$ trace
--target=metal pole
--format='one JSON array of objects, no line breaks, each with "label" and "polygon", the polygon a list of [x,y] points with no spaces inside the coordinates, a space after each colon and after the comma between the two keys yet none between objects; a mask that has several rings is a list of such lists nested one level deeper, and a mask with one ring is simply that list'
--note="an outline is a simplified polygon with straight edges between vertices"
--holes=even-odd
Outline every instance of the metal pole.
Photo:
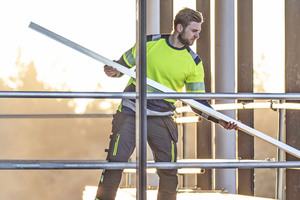
[{"label": "metal pole", "polygon": [[[147,98],[150,99],[225,99],[248,100],[258,99],[265,100],[300,100],[300,93],[219,93],[181,93],[170,92],[166,93],[147,93]],[[38,91],[0,91],[0,98],[104,98],[113,99],[124,98],[133,99],[137,98],[137,94],[133,92],[60,92]]]},{"label": "metal pole", "polygon": [[[0,160],[0,170],[54,170],[66,170],[99,169],[135,169],[139,163],[119,162],[102,162],[96,161],[64,160]],[[267,162],[245,161],[228,162],[220,161],[211,161],[207,162],[179,162],[175,163],[171,162],[166,162],[146,163],[145,167],[150,168],[168,169],[189,168],[201,168],[205,169],[210,168],[218,168],[216,169],[224,168],[228,169],[241,168],[247,169],[252,168],[287,168],[300,169],[300,161],[273,162]]]},{"label": "metal pole", "polygon": [[38,91],[0,91],[0,98],[107,98],[112,99],[116,98],[117,99],[122,98],[135,99],[137,95],[133,92],[109,92],[111,93],[105,92],[58,92]]},{"label": "metal pole", "polygon": [[108,118],[113,116],[113,114],[97,113],[78,114],[65,114],[61,113],[63,114],[0,114],[0,119],[7,119],[24,118]]},{"label": "metal pole", "polygon": [[[277,169],[276,190],[276,199],[283,200],[284,198],[283,194],[284,182],[284,169],[280,168],[278,169]],[[284,142],[285,140],[285,110],[283,109],[279,109],[279,124],[278,139],[279,141]],[[278,160],[280,162],[284,161],[284,151],[278,148],[278,154],[277,152]],[[280,103],[284,103],[284,101],[280,99]]]},{"label": "metal pole", "polygon": [[147,135],[147,97],[146,99],[147,91],[147,85],[146,80],[147,76],[146,69],[146,43],[147,39],[146,34],[146,0],[137,0],[137,27],[136,25],[137,32],[137,51],[137,60],[136,91],[138,94],[137,102],[136,123],[136,147],[137,153],[136,157],[137,163],[137,186],[136,195],[138,200],[146,200],[147,198],[146,192],[147,182],[146,166],[147,160],[147,145],[146,141]]},{"label": "metal pole", "polygon": [[[235,92],[235,0],[216,0],[215,3],[215,92]],[[216,126],[215,133],[215,158],[232,159],[236,158],[236,136],[235,131],[228,131],[219,126]],[[216,170],[215,174],[216,182],[216,189],[224,189],[232,193],[236,193],[236,170]],[[234,119],[235,117],[235,111],[223,111],[222,113]],[[234,103],[234,100],[224,100],[217,103]]]}]

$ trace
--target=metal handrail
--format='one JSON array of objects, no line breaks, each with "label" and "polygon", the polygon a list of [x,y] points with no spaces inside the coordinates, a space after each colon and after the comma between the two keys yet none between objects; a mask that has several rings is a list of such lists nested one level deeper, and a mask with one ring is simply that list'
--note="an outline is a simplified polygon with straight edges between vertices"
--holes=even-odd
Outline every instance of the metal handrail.
[{"label": "metal handrail", "polygon": [[93,113],[79,114],[75,114],[57,113],[53,113],[49,114],[0,114],[0,119],[6,118],[5,119],[25,118],[102,118],[111,117],[114,115],[111,113]]},{"label": "metal handrail", "polygon": [[[123,169],[127,168],[130,169],[134,169],[137,167],[135,162],[111,162],[87,161],[74,160],[70,161],[54,160],[0,160],[0,170],[44,170],[63,169],[67,170],[84,169]],[[171,169],[186,168],[224,168],[241,168],[245,169],[256,168],[300,168],[300,161],[271,162],[250,162],[248,161],[244,162],[238,161],[240,162],[175,162],[177,163],[169,162],[155,162],[157,163],[149,162],[147,164],[147,168]]]},{"label": "metal handrail", "polygon": [[[147,93],[147,98],[150,99],[227,99],[246,100],[261,99],[272,100],[276,99],[281,100],[300,100],[300,93],[175,93]],[[138,96],[138,94],[133,92],[63,92],[41,91],[0,91],[0,98],[96,98],[121,99],[119,98],[136,99]]]}]

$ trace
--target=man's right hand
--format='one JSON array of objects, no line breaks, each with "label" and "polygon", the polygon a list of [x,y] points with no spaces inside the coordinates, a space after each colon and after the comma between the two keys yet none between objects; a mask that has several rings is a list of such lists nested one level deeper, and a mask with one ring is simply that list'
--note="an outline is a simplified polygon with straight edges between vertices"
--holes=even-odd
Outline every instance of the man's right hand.
[{"label": "man's right hand", "polygon": [[223,120],[220,120],[219,123],[224,129],[229,130],[238,130],[238,125],[233,122],[227,122]]}]

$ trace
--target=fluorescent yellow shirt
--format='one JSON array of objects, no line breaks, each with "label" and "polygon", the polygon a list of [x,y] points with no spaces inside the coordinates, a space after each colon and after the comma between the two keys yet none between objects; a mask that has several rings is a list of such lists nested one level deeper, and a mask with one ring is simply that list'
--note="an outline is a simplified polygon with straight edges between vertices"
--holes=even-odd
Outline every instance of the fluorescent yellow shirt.
[{"label": "fluorescent yellow shirt", "polygon": [[[181,48],[176,48],[170,45],[168,41],[169,35],[155,35],[147,37],[147,77],[178,92],[182,92],[185,85],[186,87],[186,92],[205,93],[204,78],[204,72],[202,62],[198,55],[193,52],[188,46]],[[175,109],[174,104],[176,100],[172,99],[167,99],[161,100],[147,100],[147,108],[149,111],[149,115],[170,115]],[[123,54],[123,59],[129,67],[134,67],[136,63],[136,45]],[[120,111],[128,112],[128,107],[135,112],[134,104],[134,100],[126,100],[126,102],[123,100],[119,108]],[[125,89],[126,92],[131,92],[135,91],[135,80],[131,77]],[[148,92],[158,92],[155,88],[147,87]]]}]

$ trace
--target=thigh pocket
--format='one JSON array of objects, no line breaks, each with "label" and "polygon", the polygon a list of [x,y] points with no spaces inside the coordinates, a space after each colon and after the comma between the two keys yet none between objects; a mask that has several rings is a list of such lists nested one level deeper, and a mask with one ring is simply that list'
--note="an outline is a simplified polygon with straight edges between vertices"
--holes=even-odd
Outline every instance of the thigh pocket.
[{"label": "thigh pocket", "polygon": [[112,124],[112,132],[115,133],[119,132],[120,128],[124,122],[126,118],[125,114],[122,113],[118,111],[117,112],[113,117]]},{"label": "thigh pocket", "polygon": [[163,117],[163,120],[168,129],[173,140],[177,143],[178,141],[178,129],[177,125],[171,117]]}]

